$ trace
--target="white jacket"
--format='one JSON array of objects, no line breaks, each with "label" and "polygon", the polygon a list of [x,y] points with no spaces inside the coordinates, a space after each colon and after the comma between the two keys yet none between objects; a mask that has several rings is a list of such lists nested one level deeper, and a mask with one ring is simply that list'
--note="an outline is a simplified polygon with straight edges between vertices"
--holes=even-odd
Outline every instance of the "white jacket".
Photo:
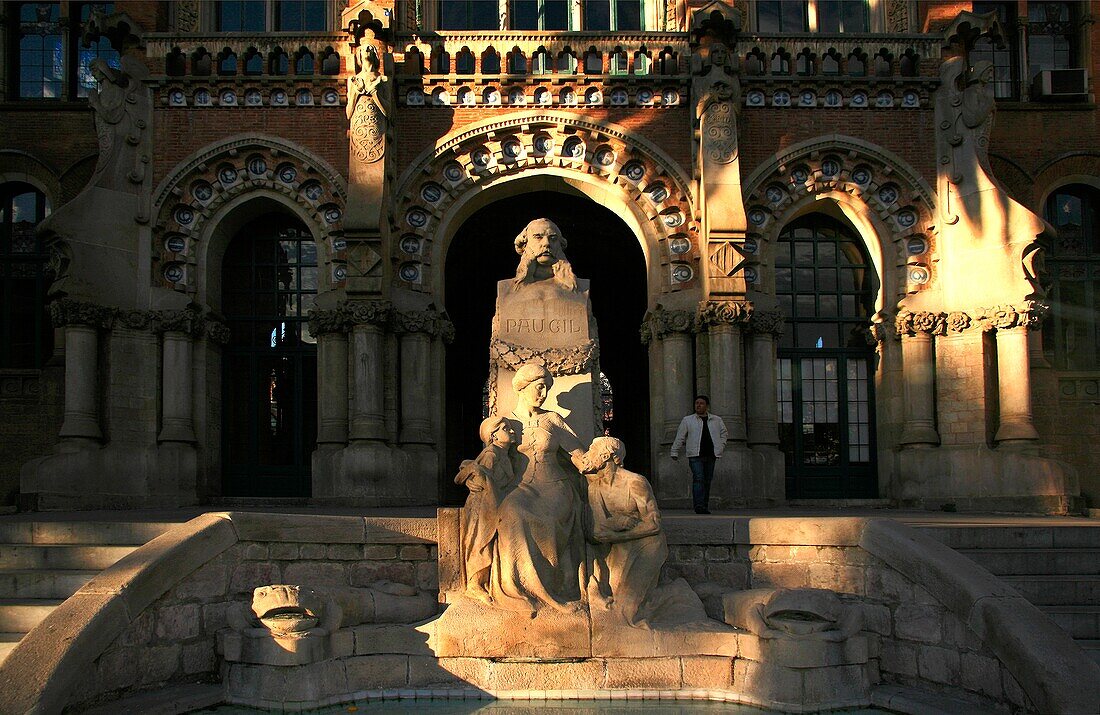
[{"label": "white jacket", "polygon": [[[698,457],[700,452],[700,446],[702,434],[702,421],[699,415],[693,413],[684,417],[679,426],[670,450],[670,457],[678,457],[686,441],[686,452],[688,457]],[[722,418],[716,415],[707,413],[707,424],[714,447],[714,458],[721,458],[729,434]]]}]

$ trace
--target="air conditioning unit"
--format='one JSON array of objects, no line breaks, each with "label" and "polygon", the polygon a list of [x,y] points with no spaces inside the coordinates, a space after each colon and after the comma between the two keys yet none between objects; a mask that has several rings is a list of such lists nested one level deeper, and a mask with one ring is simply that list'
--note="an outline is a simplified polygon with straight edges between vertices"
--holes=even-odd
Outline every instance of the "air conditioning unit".
[{"label": "air conditioning unit", "polygon": [[1033,80],[1032,98],[1071,98],[1084,96],[1088,94],[1087,73],[1085,68],[1045,70],[1039,72]]}]

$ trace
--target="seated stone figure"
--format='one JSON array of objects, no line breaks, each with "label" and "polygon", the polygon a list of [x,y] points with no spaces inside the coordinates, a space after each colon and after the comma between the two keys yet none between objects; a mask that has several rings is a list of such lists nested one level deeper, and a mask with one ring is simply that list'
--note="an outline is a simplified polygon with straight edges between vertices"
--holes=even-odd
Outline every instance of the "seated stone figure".
[{"label": "seated stone figure", "polygon": [[594,597],[619,614],[629,625],[644,625],[656,606],[654,595],[662,566],[668,554],[667,542],[661,528],[661,519],[652,489],[645,477],[623,468],[625,447],[622,441],[607,436],[594,439],[585,459],[596,470],[588,475],[589,535],[594,545],[592,575],[595,585]]},{"label": "seated stone figure", "polygon": [[515,432],[504,417],[492,416],[481,422],[480,435],[484,448],[476,459],[463,461],[455,478],[456,483],[468,487],[469,493],[465,506],[461,511],[462,551],[465,567],[466,594],[488,604],[493,600],[489,592],[491,571],[496,547],[498,512],[501,501],[515,485],[515,473],[513,467]]}]

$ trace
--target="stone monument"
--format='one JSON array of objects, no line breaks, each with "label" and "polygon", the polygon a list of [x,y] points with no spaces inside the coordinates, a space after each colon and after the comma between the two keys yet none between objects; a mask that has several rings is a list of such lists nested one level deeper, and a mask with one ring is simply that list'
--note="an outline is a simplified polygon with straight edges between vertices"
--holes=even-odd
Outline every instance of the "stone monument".
[{"label": "stone monument", "polygon": [[598,336],[589,298],[589,281],[576,277],[564,252],[567,243],[556,224],[546,219],[536,219],[528,224],[515,240],[515,250],[521,256],[515,278],[499,282],[490,349],[490,413],[508,415],[518,398],[512,387],[512,379],[521,365],[530,362],[546,367],[554,377],[554,389],[547,397],[547,408],[560,413],[575,434],[587,444],[602,430],[598,407],[599,389]]}]

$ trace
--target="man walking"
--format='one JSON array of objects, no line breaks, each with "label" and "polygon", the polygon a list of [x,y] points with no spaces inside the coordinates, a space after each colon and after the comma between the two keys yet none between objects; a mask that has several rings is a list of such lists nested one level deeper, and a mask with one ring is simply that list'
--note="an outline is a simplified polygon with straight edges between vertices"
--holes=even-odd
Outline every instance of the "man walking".
[{"label": "man walking", "polygon": [[716,460],[721,457],[728,437],[728,433],[722,418],[709,412],[709,398],[705,395],[696,395],[694,402],[694,413],[684,417],[679,426],[670,451],[671,459],[677,460],[681,451],[685,446],[693,478],[692,491],[694,509],[697,514],[709,514],[709,498]]}]

